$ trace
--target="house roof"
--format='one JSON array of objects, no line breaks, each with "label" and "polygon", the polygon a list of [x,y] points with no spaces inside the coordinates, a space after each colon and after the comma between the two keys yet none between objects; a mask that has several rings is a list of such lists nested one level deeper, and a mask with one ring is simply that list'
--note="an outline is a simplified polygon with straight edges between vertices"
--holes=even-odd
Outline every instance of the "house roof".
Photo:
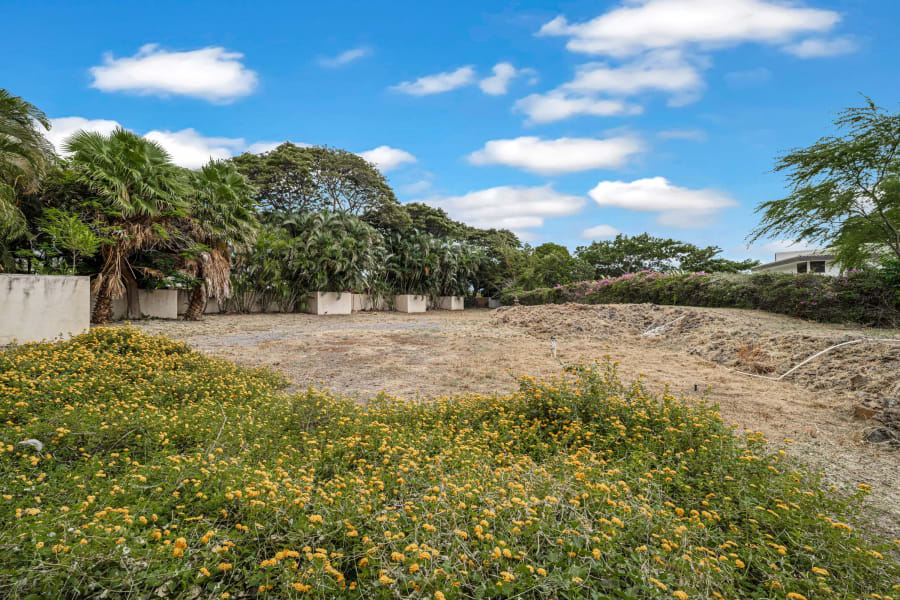
[{"label": "house roof", "polygon": [[751,271],[757,271],[780,266],[803,262],[814,261],[832,261],[835,259],[835,255],[829,254],[814,254],[812,255],[803,255],[791,257],[784,259],[764,264],[751,268]]}]

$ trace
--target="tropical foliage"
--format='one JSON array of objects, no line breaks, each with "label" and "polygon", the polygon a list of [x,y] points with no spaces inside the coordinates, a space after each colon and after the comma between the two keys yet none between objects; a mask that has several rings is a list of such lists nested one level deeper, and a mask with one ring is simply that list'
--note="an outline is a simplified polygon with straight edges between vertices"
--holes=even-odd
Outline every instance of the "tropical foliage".
[{"label": "tropical foliage", "polygon": [[873,255],[886,254],[900,260],[900,113],[889,113],[867,98],[864,106],[845,109],[835,121],[836,127],[846,133],[842,137],[828,136],[806,148],[794,149],[778,159],[776,171],[787,172],[791,193],[785,198],[761,203],[756,210],[762,214],[762,222],[751,235],[750,240],[776,235],[816,242],[836,250],[838,260],[846,267],[861,267],[870,264]]},{"label": "tropical foliage", "polygon": [[49,129],[50,123],[45,114],[34,106],[4,89],[0,89],[0,244],[24,236],[26,232],[26,220],[19,206],[19,196],[35,190],[52,155],[52,148],[43,136],[39,128]]},{"label": "tropical foliage", "polygon": [[0,556],[0,589],[4,598],[392,598],[468,599],[473,598],[647,599],[766,598],[792,599],[897,598],[899,577],[898,546],[873,535],[857,510],[867,487],[848,497],[837,494],[758,433],[739,434],[726,425],[713,404],[649,392],[639,383],[621,383],[614,362],[570,368],[562,376],[545,380],[523,377],[514,393],[487,396],[472,394],[426,402],[406,402],[384,395],[365,403],[310,389],[290,396],[277,391],[287,383],[274,373],[244,368],[191,351],[186,344],[121,328],[98,328],[64,343],[28,345],[0,355]]},{"label": "tropical foliage", "polygon": [[596,304],[617,303],[640,303],[756,309],[827,322],[853,322],[879,326],[897,326],[900,322],[900,268],[894,263],[882,269],[850,270],[837,277],[823,276],[813,274],[799,275],[777,273],[727,274],[640,271],[594,281],[586,281],[530,290],[506,290],[501,297],[505,303],[530,305],[575,302]]}]

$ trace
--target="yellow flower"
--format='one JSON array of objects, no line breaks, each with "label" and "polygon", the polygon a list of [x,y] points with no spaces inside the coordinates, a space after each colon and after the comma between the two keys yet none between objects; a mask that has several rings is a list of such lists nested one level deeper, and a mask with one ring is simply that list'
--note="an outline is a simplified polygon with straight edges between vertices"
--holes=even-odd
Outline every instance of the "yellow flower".
[{"label": "yellow flower", "polygon": [[434,595],[434,599],[437,600],[446,600],[445,595],[440,591],[435,591]]},{"label": "yellow flower", "polygon": [[789,600],[807,600],[807,598],[801,594],[792,592],[787,594],[786,599]]},{"label": "yellow flower", "polygon": [[218,570],[222,571],[226,571],[232,569],[233,565],[230,563],[226,563],[222,562],[217,565]]},{"label": "yellow flower", "polygon": [[812,567],[812,572],[818,575],[826,576],[830,575],[828,571],[825,569],[818,567]]},{"label": "yellow flower", "polygon": [[687,600],[688,598],[688,594],[681,590],[677,590],[672,593],[674,597],[678,598],[678,600]]},{"label": "yellow flower", "polygon": [[739,559],[737,559],[734,561],[736,566],[739,568],[743,568],[745,567],[745,563],[741,560]]}]

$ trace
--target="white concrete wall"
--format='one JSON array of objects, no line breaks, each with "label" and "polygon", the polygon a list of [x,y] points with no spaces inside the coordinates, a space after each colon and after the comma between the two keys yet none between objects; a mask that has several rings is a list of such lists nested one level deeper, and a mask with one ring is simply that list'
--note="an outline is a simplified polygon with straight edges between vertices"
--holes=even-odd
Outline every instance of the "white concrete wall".
[{"label": "white concrete wall", "polygon": [[314,292],[309,295],[304,312],[319,315],[347,315],[351,314],[352,308],[352,294],[349,292],[338,293],[332,292]]},{"label": "white concrete wall", "polygon": [[[179,316],[185,313],[189,304],[191,292],[190,290],[178,290],[177,311]],[[205,308],[205,314],[213,314],[222,312],[217,299],[213,298],[209,298]]]},{"label": "white concrete wall", "polygon": [[464,298],[460,296],[442,296],[437,298],[437,307],[442,310],[464,310]]},{"label": "white concrete wall", "polygon": [[[138,294],[141,313],[148,318],[177,319],[178,315],[178,290],[161,289],[149,290],[139,289]],[[127,299],[124,295],[119,298],[113,299],[111,307],[111,320],[126,320],[127,308]],[[90,310],[93,311],[96,301],[96,296],[92,295],[90,299]]]},{"label": "white concrete wall", "polygon": [[[761,269],[754,271],[758,273],[763,272],[778,273],[793,274],[797,274],[797,263],[790,263],[783,265]],[[829,275],[840,275],[841,271],[837,263],[830,261],[826,261],[826,269],[824,274]],[[812,273],[808,264],[807,265],[807,273]]]},{"label": "white concrete wall", "polygon": [[425,295],[395,295],[394,300],[395,310],[399,312],[410,313],[422,313],[426,312],[427,302]]},{"label": "white concrete wall", "polygon": [[90,283],[88,277],[69,276],[0,275],[0,345],[10,344],[14,340],[21,343],[59,338],[67,339],[70,335],[80,333],[90,327]]}]

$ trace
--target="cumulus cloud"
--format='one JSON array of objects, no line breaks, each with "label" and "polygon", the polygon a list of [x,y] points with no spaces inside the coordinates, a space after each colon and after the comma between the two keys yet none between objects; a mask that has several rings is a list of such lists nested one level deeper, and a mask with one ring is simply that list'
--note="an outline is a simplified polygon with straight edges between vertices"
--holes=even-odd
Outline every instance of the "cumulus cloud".
[{"label": "cumulus cloud", "polygon": [[52,143],[57,153],[61,156],[68,155],[64,150],[64,145],[67,139],[79,131],[95,132],[107,135],[117,128],[122,126],[117,121],[101,119],[88,119],[76,116],[74,117],[64,117],[51,119],[51,128],[49,131],[41,128],[44,132],[45,137]]},{"label": "cumulus cloud", "polygon": [[407,163],[414,163],[418,160],[413,155],[406,151],[385,145],[383,145],[373,149],[359,153],[359,155],[369,162],[373,163],[383,172],[389,171]]},{"label": "cumulus cloud", "polygon": [[470,192],[461,196],[438,197],[426,198],[418,201],[444,209],[450,217],[476,227],[489,228],[507,228],[526,239],[532,239],[534,235],[533,229],[543,226],[545,218],[569,216],[578,212],[584,207],[585,197],[563,194],[555,190],[549,185],[531,187],[519,186],[502,186]]},{"label": "cumulus cloud", "polygon": [[610,225],[603,224],[587,229],[582,232],[582,238],[587,239],[600,239],[613,238],[622,232],[618,229]]},{"label": "cumulus cloud", "polygon": [[484,93],[491,95],[502,95],[507,93],[509,84],[517,77],[525,75],[530,75],[529,83],[536,83],[536,75],[534,70],[529,68],[517,69],[511,64],[507,62],[502,62],[495,65],[492,70],[493,75],[483,79],[479,82],[479,86]]},{"label": "cumulus cloud", "polygon": [[213,102],[227,102],[251,93],[257,86],[257,74],[243,65],[241,53],[230,52],[221,47],[210,47],[189,51],[169,51],[162,49],[155,43],[142,46],[135,56],[116,58],[111,54],[104,56],[103,65],[90,68],[93,79],[92,87],[109,92],[132,92],[140,94],[165,96],[180,95],[204,99]]},{"label": "cumulus cloud", "polygon": [[568,37],[567,48],[573,52],[619,56],[634,55],[648,50],[696,45],[707,47],[731,45],[746,42],[781,44],[798,35],[824,32],[829,30],[840,21],[840,15],[834,11],[810,8],[769,0],[630,0],[617,7],[584,23],[571,23],[562,15],[543,25],[537,35]]},{"label": "cumulus cloud", "polygon": [[455,70],[421,77],[414,81],[405,81],[391,87],[391,89],[402,93],[417,96],[421,96],[447,92],[474,83],[476,77],[474,69],[470,66],[464,66]]},{"label": "cumulus cloud", "polygon": [[320,57],[317,62],[321,66],[327,68],[335,68],[343,66],[372,54],[371,48],[363,46],[346,50],[335,56],[327,57]]},{"label": "cumulus cloud", "polygon": [[678,227],[698,227],[709,223],[711,218],[724,209],[738,205],[735,201],[725,193],[711,189],[694,190],[673,185],[664,177],[652,177],[629,182],[617,181],[602,181],[589,192],[589,196],[600,206],[622,208],[627,210],[658,213],[657,222],[662,225]]},{"label": "cumulus cloud", "polygon": [[662,91],[672,95],[671,105],[683,105],[697,99],[700,91],[704,88],[704,82],[698,66],[689,62],[680,50],[661,50],[648,53],[636,60],[614,67],[606,63],[590,63],[582,65],[577,68],[574,80],[563,85],[563,89],[581,93],[600,93],[615,96],[629,96],[648,91]]},{"label": "cumulus cloud", "polygon": [[607,116],[636,115],[642,112],[642,107],[616,99],[606,99],[580,95],[573,95],[560,90],[554,90],[543,94],[532,94],[517,101],[514,106],[514,110],[525,114],[529,122],[536,124],[553,122],[580,115]]},{"label": "cumulus cloud", "polygon": [[803,40],[797,43],[787,45],[783,48],[787,52],[801,58],[814,58],[836,56],[851,53],[857,50],[857,44],[853,39],[846,37],[832,39],[816,38]]},{"label": "cumulus cloud", "polygon": [[474,152],[467,157],[469,162],[475,165],[491,165],[498,164],[519,168],[539,174],[548,175],[598,169],[608,169],[620,167],[633,155],[643,150],[645,145],[635,136],[622,136],[604,139],[582,138],[562,138],[547,140],[532,136],[524,136],[519,138],[494,140],[486,142],[483,149]]},{"label": "cumulus cloud", "polygon": [[[224,159],[243,152],[261,153],[273,149],[283,142],[263,141],[248,144],[243,138],[211,137],[205,136],[190,127],[179,131],[153,130],[143,136],[161,145],[171,156],[174,163],[187,168],[196,169],[207,163],[211,159]],[[122,125],[115,120],[91,119],[76,116],[51,119],[51,129],[44,134],[54,146],[59,155],[66,155],[64,149],[65,141],[75,133],[82,130],[107,135]],[[297,144],[303,146],[308,144]]]},{"label": "cumulus cloud", "polygon": [[153,130],[143,136],[147,139],[157,142],[167,150],[176,164],[191,169],[196,169],[201,167],[212,159],[219,160],[226,159],[246,149],[247,145],[244,138],[208,137],[202,135],[192,128],[187,128],[179,131]]}]

